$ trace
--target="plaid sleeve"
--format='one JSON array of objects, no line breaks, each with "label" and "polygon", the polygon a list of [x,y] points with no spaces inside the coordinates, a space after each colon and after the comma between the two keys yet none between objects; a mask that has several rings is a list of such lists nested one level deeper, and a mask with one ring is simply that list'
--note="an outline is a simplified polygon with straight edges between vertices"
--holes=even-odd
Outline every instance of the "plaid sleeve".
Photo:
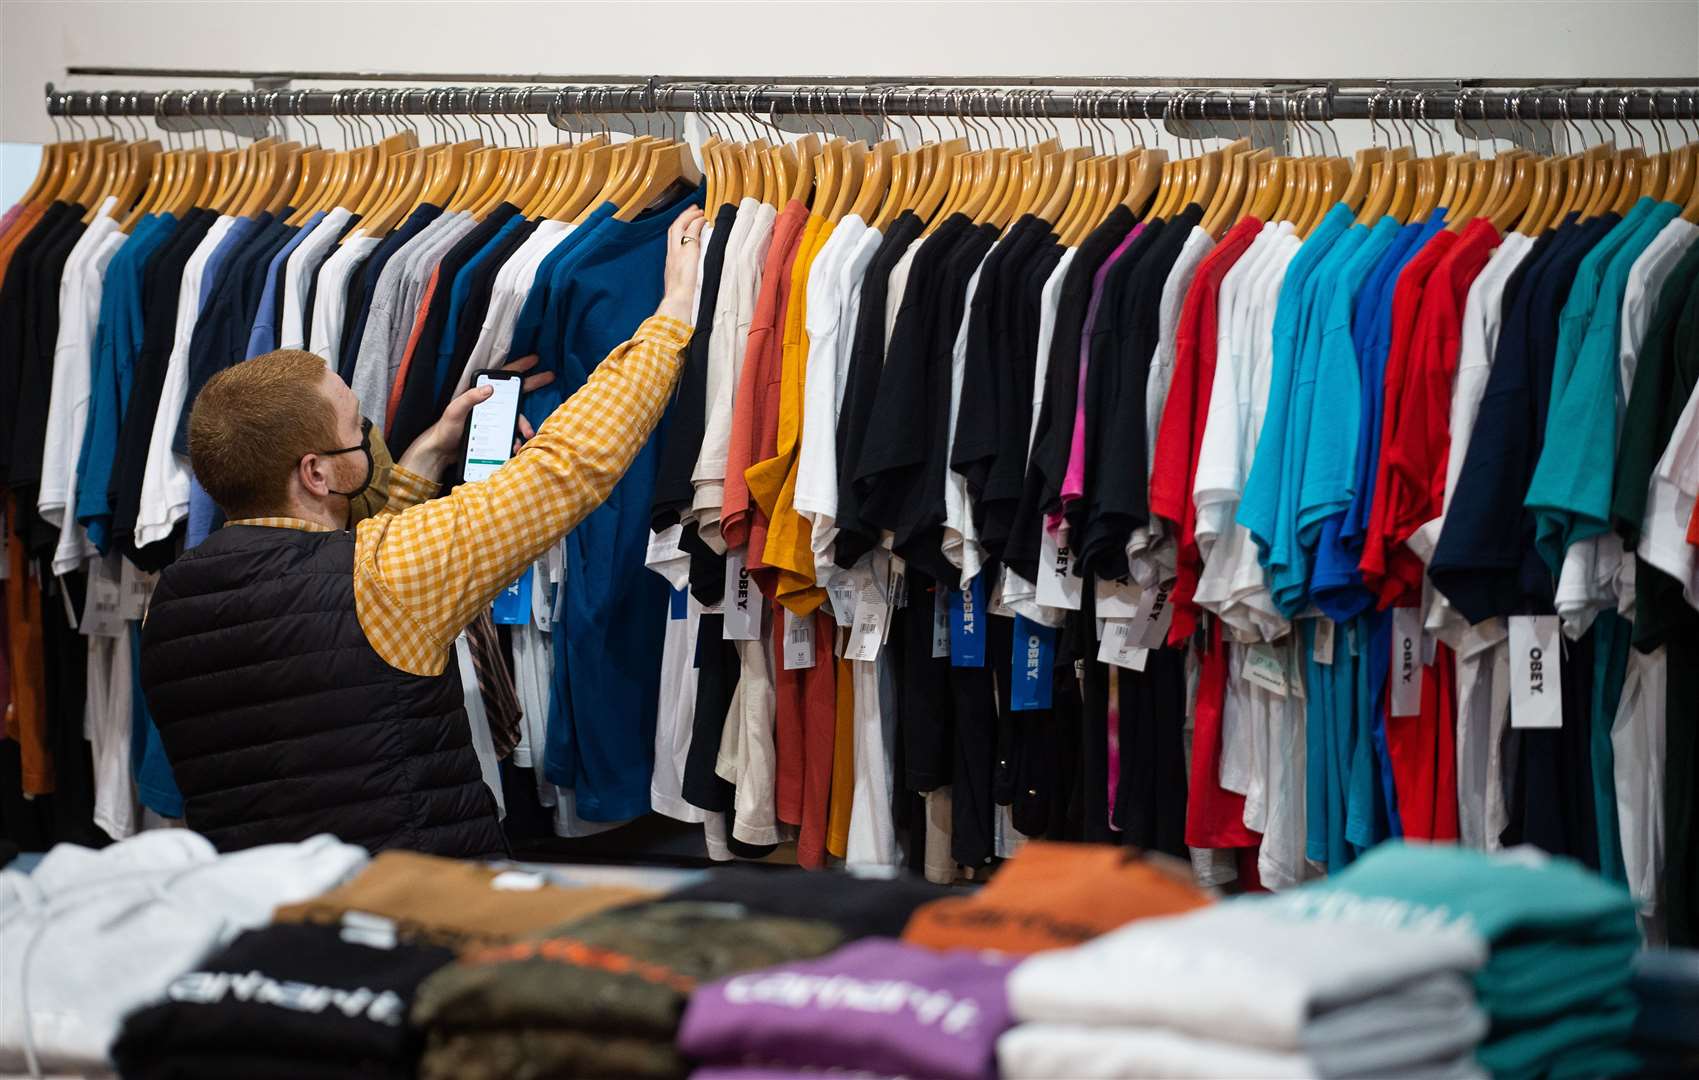
[{"label": "plaid sleeve", "polygon": [[[575,394],[559,407],[514,458],[486,480],[462,485],[445,496],[359,523],[354,584],[360,622],[375,650],[391,665],[414,674],[435,675],[443,671],[452,639],[532,562],[606,498],[648,438],[665,407],[680,368],[680,352],[691,336],[689,324],[657,315],[645,321],[632,339],[613,351]],[[397,494],[412,485],[398,468],[390,481]]]}]

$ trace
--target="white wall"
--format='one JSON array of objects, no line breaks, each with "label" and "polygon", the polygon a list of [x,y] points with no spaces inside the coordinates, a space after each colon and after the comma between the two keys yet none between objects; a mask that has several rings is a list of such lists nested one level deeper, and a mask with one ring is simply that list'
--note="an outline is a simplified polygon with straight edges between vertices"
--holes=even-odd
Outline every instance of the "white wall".
[{"label": "white wall", "polygon": [[[83,89],[247,86],[235,80],[66,78],[70,65],[536,74],[808,75],[1122,75],[1314,79],[1484,76],[1517,79],[1699,77],[1699,0],[1488,0],[1088,2],[701,2],[533,3],[479,2],[52,2],[0,0],[0,143],[41,143],[55,137],[40,98],[45,82]],[[27,186],[35,160],[25,151],[0,153],[0,190]],[[1367,143],[1367,125],[1341,127],[1346,147]]]}]

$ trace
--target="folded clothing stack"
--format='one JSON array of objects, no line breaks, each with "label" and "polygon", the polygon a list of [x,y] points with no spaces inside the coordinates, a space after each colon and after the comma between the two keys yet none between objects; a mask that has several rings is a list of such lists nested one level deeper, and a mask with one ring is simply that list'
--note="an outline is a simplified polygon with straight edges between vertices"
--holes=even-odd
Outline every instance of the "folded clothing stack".
[{"label": "folded clothing stack", "polygon": [[1284,914],[1339,926],[1363,922],[1464,930],[1484,941],[1490,955],[1473,979],[1477,997],[1492,1026],[1477,1055],[1481,1064],[1496,1077],[1518,1080],[1539,1076],[1610,1077],[1634,1070],[1638,1058],[1627,1048],[1639,1004],[1630,986],[1639,939],[1632,898],[1623,886],[1604,880],[1575,862],[1525,847],[1491,854],[1461,848],[1391,844],[1374,849],[1339,875],[1264,902]]},{"label": "folded clothing stack", "polygon": [[666,901],[693,901],[738,904],[758,914],[826,921],[839,928],[847,939],[874,936],[893,938],[899,936],[919,906],[960,892],[950,887],[932,884],[916,877],[859,877],[842,874],[823,875],[809,870],[760,866],[734,866],[714,869],[703,880],[667,895]]},{"label": "folded clothing stack", "polygon": [[419,1074],[427,1080],[482,1080],[517,1076],[682,1077],[688,1068],[674,1041],[689,996],[703,983],[741,972],[825,954],[843,942],[844,934],[822,921],[755,916],[737,904],[662,902],[602,913],[527,940],[472,950],[425,981],[415,1001],[412,1020],[428,1034]]},{"label": "folded clothing stack", "polygon": [[1175,917],[1141,920],[1075,949],[1046,952],[1023,961],[1009,977],[1009,1002],[1020,1024],[999,1040],[998,1057],[1004,1077],[1299,1077],[1482,1076],[1471,1055],[1487,1027],[1466,979],[1486,959],[1479,938],[1448,928],[1435,931],[1351,924],[1323,925],[1284,917],[1256,901],[1234,901]]},{"label": "folded clothing stack", "polygon": [[988,949],[1018,955],[1075,946],[1137,919],[1192,911],[1213,902],[1210,894],[1194,886],[1190,865],[1159,854],[1142,854],[1116,846],[1030,842],[1000,868],[990,882],[973,896],[940,899],[918,909],[902,934],[905,941],[934,948]]},{"label": "folded clothing stack", "polygon": [[420,1041],[406,1020],[419,983],[454,958],[450,949],[382,940],[382,936],[315,925],[276,925],[248,932],[169,984],[161,1001],[131,1014],[111,1052],[115,1063],[128,1080],[222,1080],[229,1077],[317,1080],[412,1077],[416,1071]]},{"label": "folded clothing stack", "polygon": [[790,1076],[850,1070],[920,1080],[995,1080],[997,1038],[1011,1023],[1004,986],[1011,962],[968,952],[941,953],[885,939],[866,938],[821,958],[736,975],[700,989],[691,999],[677,1038],[684,1055],[731,1074],[752,1067]]},{"label": "folded clothing stack", "polygon": [[184,829],[149,831],[99,850],[63,845],[52,848],[30,874],[0,870],[0,1009],[0,1074],[105,1071],[108,1050],[125,1014],[158,998],[173,980],[243,930],[266,925],[275,907],[318,894],[340,883],[368,863],[366,850],[325,835],[294,844],[268,845],[220,856],[207,839]]},{"label": "folded clothing stack", "polygon": [[534,873],[499,870],[476,863],[403,851],[382,851],[364,871],[342,887],[312,899],[278,909],[275,921],[339,924],[352,912],[388,919],[403,940],[429,942],[453,948],[506,942],[610,909],[653,898],[657,894],[639,889],[609,886],[563,887],[549,883]]}]

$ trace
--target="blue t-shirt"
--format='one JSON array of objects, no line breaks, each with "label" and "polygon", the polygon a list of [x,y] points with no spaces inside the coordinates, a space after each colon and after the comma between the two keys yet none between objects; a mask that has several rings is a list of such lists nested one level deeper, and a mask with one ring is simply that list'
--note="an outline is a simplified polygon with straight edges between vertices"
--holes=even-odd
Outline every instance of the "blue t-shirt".
[{"label": "blue t-shirt", "polygon": [[[610,218],[617,208],[613,203],[604,203],[596,208],[546,255],[539,264],[532,286],[517,316],[508,356],[521,357],[539,353],[539,340],[542,336],[545,314],[550,308],[550,284],[555,268],[591,239],[600,223]],[[535,423],[540,422],[539,414],[529,409],[526,416]],[[541,413],[540,417],[545,418],[554,406]],[[536,398],[537,393],[526,396],[528,402]]]},{"label": "blue t-shirt", "polygon": [[326,215],[321,211],[311,215],[280,250],[276,252],[267,267],[264,286],[255,318],[248,339],[246,358],[250,359],[278,349],[276,318],[281,299],[278,293],[285,263],[289,257]]},{"label": "blue t-shirt", "polygon": [[183,798],[174,777],[173,770],[148,707],[142,684],[141,635],[139,623],[127,629],[128,647],[131,651],[132,698],[131,765],[140,803],[163,817],[181,819],[184,815]]},{"label": "blue t-shirt", "polygon": [[[659,673],[654,661],[663,644],[668,590],[666,582],[644,568],[661,424],[608,497],[567,536],[566,595],[562,620],[553,627],[556,668],[544,754],[545,776],[554,783],[575,789],[577,814],[589,821],[621,821],[648,812]],[[606,215],[591,238],[557,263],[550,280],[549,309],[538,349],[540,368],[556,372],[556,382],[528,396],[526,411],[535,421],[580,387],[599,363],[653,312],[662,295],[667,229],[683,210],[702,201],[699,189],[665,207],[624,223]]]},{"label": "blue t-shirt", "polygon": [[1236,515],[1237,522],[1247,528],[1257,546],[1259,560],[1266,569],[1287,555],[1283,550],[1276,555],[1276,546],[1283,538],[1280,525],[1282,480],[1291,458],[1288,446],[1299,362],[1298,354],[1305,329],[1307,285],[1318,265],[1354,219],[1349,208],[1341,203],[1328,212],[1290,262],[1280,288],[1272,334],[1273,360],[1266,418]]},{"label": "blue t-shirt", "polygon": [[88,417],[78,462],[76,518],[87,530],[90,542],[104,555],[108,550],[111,509],[108,499],[108,489],[117,449],[117,440],[129,395],[143,334],[142,290],[143,274],[148,257],[171,237],[178,222],[170,213],[143,217],[130,237],[112,256],[104,280],[92,358]]},{"label": "blue t-shirt", "polygon": [[197,302],[197,311],[203,310],[214,294],[219,276],[223,271],[231,258],[252,237],[272,221],[270,213],[262,213],[254,218],[241,217],[232,222],[223,239],[209,257],[204,267],[200,290]]}]

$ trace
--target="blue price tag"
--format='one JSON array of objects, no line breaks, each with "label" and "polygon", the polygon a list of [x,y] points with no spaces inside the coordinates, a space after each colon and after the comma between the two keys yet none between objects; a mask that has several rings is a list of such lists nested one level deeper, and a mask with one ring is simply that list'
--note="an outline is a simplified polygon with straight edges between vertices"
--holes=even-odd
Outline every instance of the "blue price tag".
[{"label": "blue price tag", "polygon": [[688,589],[676,589],[671,592],[670,601],[670,610],[669,615],[671,620],[685,620],[688,616]]},{"label": "blue price tag", "polygon": [[985,663],[985,636],[987,631],[984,575],[977,575],[967,591],[949,587],[950,625],[950,661],[952,667],[983,667]]},{"label": "blue price tag", "polygon": [[530,622],[532,617],[531,593],[533,570],[528,567],[522,576],[497,595],[492,605],[493,622],[500,625],[522,625]]},{"label": "blue price tag", "polygon": [[1011,679],[1011,709],[1015,711],[1045,709],[1051,707],[1054,662],[1057,630],[1029,620],[1017,614],[1014,624],[1013,657]]}]

